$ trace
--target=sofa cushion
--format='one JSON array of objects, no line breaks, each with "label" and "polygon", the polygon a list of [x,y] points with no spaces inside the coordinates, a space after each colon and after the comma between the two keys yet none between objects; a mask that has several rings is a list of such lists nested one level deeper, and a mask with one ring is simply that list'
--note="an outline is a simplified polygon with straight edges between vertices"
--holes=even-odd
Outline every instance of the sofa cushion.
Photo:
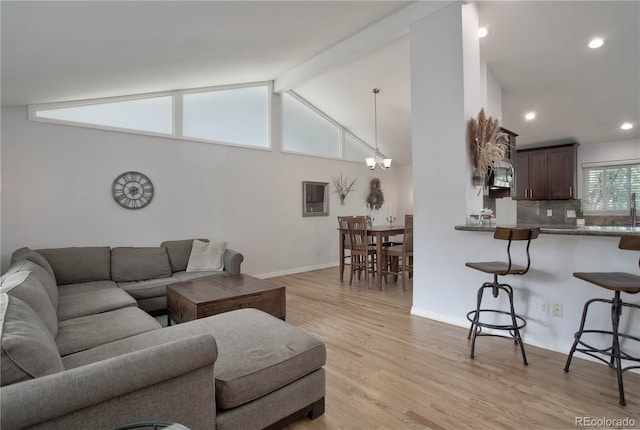
[{"label": "sofa cushion", "polygon": [[191,272],[182,271],[178,272],[174,272],[171,277],[177,279],[181,282],[184,282],[200,278],[214,276],[229,276],[229,273],[225,271],[207,271]]},{"label": "sofa cushion", "polygon": [[[193,243],[195,239],[188,239],[186,240],[179,240],[162,242],[161,246],[166,248],[168,254],[172,272],[185,271],[191,254]],[[205,242],[209,241],[206,239],[196,239]]]},{"label": "sofa cushion", "polygon": [[27,304],[39,317],[52,336],[55,337],[57,333],[57,317],[56,312],[52,305],[44,286],[40,282],[32,272],[25,271],[21,272],[16,272],[2,277],[0,284],[0,293],[4,293],[18,298]]},{"label": "sofa cushion", "polygon": [[161,296],[166,296],[166,285],[172,284],[180,281],[172,277],[167,278],[150,279],[144,281],[130,282],[118,282],[117,285],[137,300],[141,299],[150,298]]},{"label": "sofa cushion", "polygon": [[4,386],[21,381],[59,372],[65,370],[53,338],[36,313],[25,303],[16,297],[0,294],[0,328],[1,360],[0,385]]},{"label": "sofa cushion", "polygon": [[160,324],[152,317],[140,309],[132,307],[128,307],[94,315],[76,318],[60,322],[58,334],[55,340],[61,356],[93,348],[116,340],[125,338],[149,331],[161,328]]},{"label": "sofa cushion", "polygon": [[86,292],[102,290],[109,289],[117,289],[118,287],[116,282],[109,280],[104,280],[102,281],[96,281],[80,283],[68,284],[58,286],[59,297],[67,295],[81,294]]},{"label": "sofa cushion", "polygon": [[194,240],[186,271],[188,272],[209,271],[223,271],[224,269],[223,256],[227,246],[227,242],[205,242],[197,240]]},{"label": "sofa cushion", "polygon": [[111,279],[117,282],[125,282],[146,280],[158,278],[165,278],[171,276],[171,268],[166,248],[162,247],[118,247],[111,250]]},{"label": "sofa cushion", "polygon": [[118,288],[108,288],[99,290],[67,295],[60,297],[60,303],[58,311],[58,320],[62,321],[83,316],[91,315],[131,306],[136,307],[137,303],[135,299],[124,291]]},{"label": "sofa cushion", "polygon": [[66,368],[73,368],[140,349],[199,334],[212,334],[216,340],[219,354],[215,364],[216,390],[216,404],[218,408],[229,409],[259,398],[309,374],[322,367],[326,360],[326,349],[321,341],[298,328],[261,311],[254,309],[241,309],[164,328],[135,336],[71,355],[62,358]]},{"label": "sofa cushion", "polygon": [[47,259],[53,269],[58,286],[60,285],[105,280],[110,280],[111,253],[109,247],[68,247],[64,248],[41,249],[37,251]]},{"label": "sofa cushion", "polygon": [[225,327],[216,330],[214,336],[221,353],[216,362],[216,405],[222,409],[230,409],[257,399],[290,383],[322,367],[326,360],[326,350],[324,344],[319,340],[298,328],[261,311],[254,309],[245,309],[230,314],[227,321],[221,322]]},{"label": "sofa cushion", "polygon": [[59,293],[55,278],[45,269],[38,264],[29,260],[23,259],[13,263],[5,273],[6,276],[12,273],[23,271],[30,271],[38,279],[45,288],[46,291],[55,311],[58,307],[58,300]]},{"label": "sofa cushion", "polygon": [[141,299],[137,299],[137,306],[142,310],[154,316],[156,316],[167,313],[167,300],[166,296],[159,296],[157,297],[147,298]]},{"label": "sofa cushion", "polygon": [[43,268],[55,279],[55,274],[54,270],[47,259],[42,254],[27,247],[23,247],[15,251],[12,255],[11,260],[11,264],[12,264],[20,260],[28,260],[33,262],[37,264]]}]

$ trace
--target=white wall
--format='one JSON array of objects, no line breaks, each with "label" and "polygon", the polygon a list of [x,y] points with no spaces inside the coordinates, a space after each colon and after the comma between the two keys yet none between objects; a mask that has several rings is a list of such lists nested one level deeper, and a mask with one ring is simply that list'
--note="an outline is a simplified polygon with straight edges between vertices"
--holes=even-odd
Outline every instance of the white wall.
[{"label": "white wall", "polygon": [[[476,292],[482,283],[491,280],[490,276],[464,266],[468,262],[506,259],[506,243],[493,239],[490,233],[456,231],[453,226],[465,223],[465,214],[469,206],[467,191],[471,181],[465,141],[465,118],[476,113],[469,110],[463,91],[469,86],[462,71],[467,65],[463,47],[462,27],[464,6],[452,5],[414,24],[410,33],[411,45],[413,172],[415,227],[414,286],[412,314],[467,327],[466,313],[475,308]],[[611,293],[572,277],[573,271],[637,271],[638,253],[617,250],[618,237],[561,236],[542,235],[532,243],[532,270],[524,277],[507,277],[516,291],[516,309],[529,321],[524,332],[524,342],[567,353],[572,343],[574,334],[578,327],[582,305],[594,296],[611,297]],[[541,303],[562,303],[564,315],[560,318],[542,314],[539,310]],[[627,312],[622,327],[640,326],[640,311]],[[602,308],[594,313],[594,321],[606,328],[610,309]],[[640,297],[626,295],[625,300],[638,303]],[[640,354],[640,345],[630,345],[632,353]],[[529,361],[533,366],[537,362],[530,353]],[[505,340],[504,348],[514,347]],[[467,343],[466,338],[459,338],[460,343]]]},{"label": "white wall", "polygon": [[[476,115],[478,108],[465,112],[461,5],[453,4],[413,24],[410,31],[411,55],[412,131],[414,206],[414,249],[413,314],[433,317],[434,310],[439,309],[445,315],[455,316],[462,312],[460,306],[466,294],[474,294],[455,278],[455,274],[461,271],[459,254],[465,247],[452,226],[465,223],[468,189],[471,183],[471,169],[466,141],[466,118]],[[462,300],[454,299],[458,295]]]},{"label": "white wall", "polygon": [[486,108],[486,113],[499,119],[502,119],[502,89],[494,74],[488,66],[487,63],[482,63],[481,68],[481,75],[482,103]]},{"label": "white wall", "polygon": [[[406,188],[399,185],[397,169],[368,171],[366,164],[280,153],[278,149],[271,151],[258,150],[27,121],[26,106],[2,109],[2,215],[1,236],[2,268],[6,270],[12,251],[23,246],[38,248],[76,246],[157,246],[164,240],[200,237],[227,241],[229,247],[244,254],[243,272],[263,276],[336,265],[338,260],[337,215],[363,214],[370,178],[380,177],[386,202],[407,207],[395,190]],[[357,180],[357,189],[349,194],[343,207],[331,186],[330,217],[301,217],[302,180],[331,182],[341,174]],[[127,169],[146,173],[154,183],[155,195],[149,206],[140,210],[125,210],[113,201],[110,191],[112,180]],[[275,118],[275,137],[279,135]]]}]

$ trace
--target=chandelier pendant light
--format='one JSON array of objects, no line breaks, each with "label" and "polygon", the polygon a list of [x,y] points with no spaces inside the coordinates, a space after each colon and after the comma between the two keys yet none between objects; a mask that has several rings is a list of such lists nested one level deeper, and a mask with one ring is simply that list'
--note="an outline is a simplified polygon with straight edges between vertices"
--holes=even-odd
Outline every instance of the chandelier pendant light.
[{"label": "chandelier pendant light", "polygon": [[370,170],[374,170],[378,166],[383,169],[387,169],[391,167],[392,159],[388,158],[383,158],[380,153],[378,148],[377,115],[377,94],[381,91],[377,88],[373,88],[374,98],[374,121],[375,143],[375,152],[373,157],[366,158],[366,164]]}]

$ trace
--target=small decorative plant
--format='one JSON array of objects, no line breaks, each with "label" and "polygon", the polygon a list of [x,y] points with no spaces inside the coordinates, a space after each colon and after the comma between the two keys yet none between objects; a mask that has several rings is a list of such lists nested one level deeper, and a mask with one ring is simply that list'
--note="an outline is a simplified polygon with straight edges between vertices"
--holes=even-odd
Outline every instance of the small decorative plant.
[{"label": "small decorative plant", "polygon": [[584,218],[584,214],[582,205],[581,200],[582,199],[576,199],[575,202],[575,210],[576,218]]},{"label": "small decorative plant", "polygon": [[477,118],[470,118],[467,123],[467,130],[469,138],[472,158],[475,170],[473,179],[475,185],[484,185],[488,176],[493,170],[499,166],[507,151],[509,139],[506,133],[498,132],[499,126],[499,120],[491,116],[487,116],[482,108],[478,114]]},{"label": "small decorative plant", "polygon": [[353,190],[355,190],[355,186],[357,179],[357,177],[350,181],[348,177],[343,177],[342,172],[339,178],[333,178],[333,183],[335,188],[335,192],[339,194],[341,205],[344,205],[344,201],[347,195]]}]

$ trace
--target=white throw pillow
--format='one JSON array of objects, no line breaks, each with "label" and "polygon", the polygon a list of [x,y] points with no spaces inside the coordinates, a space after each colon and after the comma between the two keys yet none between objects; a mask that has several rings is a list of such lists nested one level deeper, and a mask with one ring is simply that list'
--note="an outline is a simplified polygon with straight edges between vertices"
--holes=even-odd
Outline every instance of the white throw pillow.
[{"label": "white throw pillow", "polygon": [[226,242],[205,242],[198,240],[194,240],[186,271],[187,272],[210,271],[223,271],[224,269],[223,256],[225,252],[227,244]]}]

